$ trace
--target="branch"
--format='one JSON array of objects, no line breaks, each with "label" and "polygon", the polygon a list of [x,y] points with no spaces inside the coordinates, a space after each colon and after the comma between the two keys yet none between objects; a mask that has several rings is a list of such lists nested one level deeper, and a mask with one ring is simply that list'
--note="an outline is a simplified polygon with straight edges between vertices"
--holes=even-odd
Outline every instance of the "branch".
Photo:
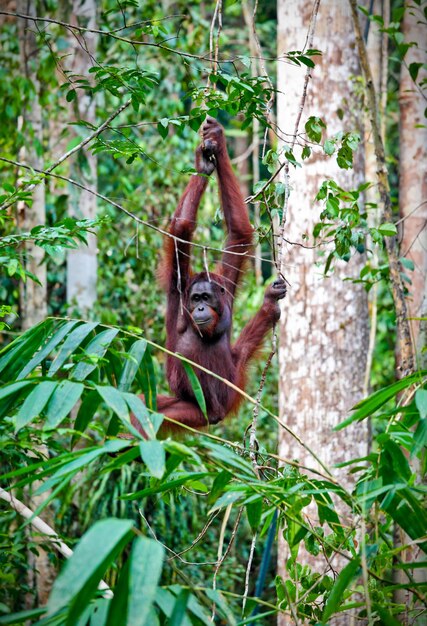
[{"label": "branch", "polygon": [[[111,122],[115,118],[125,109],[131,104],[131,100],[129,100],[123,104],[106,120],[86,138],[76,146],[64,154],[49,167],[42,172],[47,176],[62,163],[76,152],[78,151],[103,132],[103,131]],[[33,183],[32,185],[25,184],[20,188],[28,191],[32,191],[38,183]],[[0,211],[5,209],[12,205],[17,200],[10,200],[0,206]]]},{"label": "branch", "polygon": [[[385,152],[380,130],[378,110],[374,83],[364,41],[362,35],[357,9],[357,0],[349,0],[351,8],[360,61],[365,79],[368,109],[374,143],[374,147],[377,164],[377,181],[384,222],[393,223],[393,216],[388,174],[385,157]],[[391,287],[396,314],[397,338],[397,345],[400,358],[399,376],[405,376],[413,372],[415,362],[408,318],[408,314],[401,274],[402,269],[399,260],[399,254],[397,238],[385,236],[385,245],[389,262],[389,270]]]},{"label": "branch", "polygon": [[[0,499],[5,501],[19,514],[27,520],[37,531],[46,536],[49,540],[62,556],[69,558],[73,555],[73,551],[62,541],[59,538],[57,534],[52,527],[51,527],[38,516],[35,516],[33,511],[10,493],[0,487]],[[108,585],[102,580],[101,580],[98,586],[99,589],[105,591],[104,596],[106,598],[112,598],[113,595]]]}]

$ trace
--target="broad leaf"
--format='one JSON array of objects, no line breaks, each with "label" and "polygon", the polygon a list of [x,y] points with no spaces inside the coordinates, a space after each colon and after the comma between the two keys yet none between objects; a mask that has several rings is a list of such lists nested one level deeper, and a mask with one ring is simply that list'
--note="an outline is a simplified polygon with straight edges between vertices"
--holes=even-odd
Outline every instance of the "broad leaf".
[{"label": "broad leaf", "polygon": [[71,605],[68,623],[72,624],[72,619],[76,620],[95,593],[99,583],[108,567],[112,564],[117,556],[131,537],[131,531],[134,525],[132,520],[120,520],[112,518],[96,522],[85,534],[77,545],[73,555],[66,563],[55,581],[47,606],[48,615],[52,615],[67,606]]},{"label": "broad leaf", "polygon": [[[108,329],[101,332],[94,337],[84,349],[84,351],[88,358],[88,361],[82,361],[77,364],[70,374],[70,378],[80,381],[86,379],[89,374],[97,367],[97,360],[103,357],[112,342],[118,333],[118,329]],[[89,360],[92,357],[94,361]]]},{"label": "broad leaf", "polygon": [[50,366],[48,373],[50,377],[57,372],[64,364],[71,354],[76,351],[79,346],[94,329],[98,324],[95,322],[81,324],[74,330],[71,332],[62,346],[57,356]]},{"label": "broad leaf", "polygon": [[128,356],[120,376],[118,388],[123,391],[129,391],[132,383],[138,371],[146,351],[147,343],[145,339],[139,339],[133,343],[128,353]]},{"label": "broad leaf", "polygon": [[17,431],[25,426],[41,413],[59,383],[52,381],[43,381],[38,383],[28,396],[19,410],[16,416],[16,429]]},{"label": "broad leaf", "polygon": [[164,475],[165,469],[165,451],[162,443],[153,439],[152,441],[145,441],[139,444],[139,446],[141,457],[151,475],[159,479]]},{"label": "broad leaf", "polygon": [[56,428],[61,422],[70,412],[76,404],[84,390],[84,385],[80,383],[64,380],[57,387],[51,397],[47,406],[46,413],[46,418],[45,429],[51,429]]}]

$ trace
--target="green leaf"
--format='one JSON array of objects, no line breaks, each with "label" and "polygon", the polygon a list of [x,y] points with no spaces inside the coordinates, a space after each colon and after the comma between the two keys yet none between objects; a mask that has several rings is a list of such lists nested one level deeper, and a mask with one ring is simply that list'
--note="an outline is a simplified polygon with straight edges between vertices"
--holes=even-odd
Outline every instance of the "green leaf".
[{"label": "green leaf", "polygon": [[116,592],[109,612],[107,626],[115,626],[119,624],[126,626],[151,626],[150,615],[160,579],[164,557],[164,548],[156,541],[143,537],[139,537],[134,540],[130,556],[127,564],[127,597],[125,597],[126,609],[126,622],[119,602],[115,599],[122,595]]},{"label": "green leaf", "polygon": [[34,356],[25,366],[20,372],[17,377],[18,380],[24,378],[36,368],[56,347],[78,322],[77,320],[73,320],[64,323],[60,322],[54,331],[54,333],[46,345],[38,352]]},{"label": "green leaf", "polygon": [[79,433],[84,431],[93,417],[100,403],[100,399],[99,395],[96,391],[92,391],[86,394],[80,406],[74,425],[74,429],[79,432],[73,434],[71,442],[71,447],[72,449],[80,438]]},{"label": "green leaf", "polygon": [[168,626],[181,626],[182,623],[186,614],[186,609],[188,601],[189,595],[189,589],[182,589],[178,596],[176,598],[174,608],[171,616],[168,622]]},{"label": "green leaf", "polygon": [[200,479],[211,474],[208,472],[186,472],[178,478],[176,478],[168,482],[163,482],[154,487],[149,487],[145,489],[122,496],[122,499],[127,500],[141,499],[141,498],[172,490],[186,483]]},{"label": "green leaf", "polygon": [[157,407],[156,380],[152,358],[149,349],[146,349],[143,359],[144,365],[143,371],[142,382],[143,390],[146,404],[149,409],[156,411]]},{"label": "green leaf", "polygon": [[422,419],[427,417],[427,390],[422,389],[418,389],[416,392],[415,397],[415,403],[418,410]]},{"label": "green leaf", "polygon": [[333,140],[327,139],[329,140],[326,140],[323,147],[325,154],[329,155],[330,157],[335,151],[335,143]]},{"label": "green leaf", "polygon": [[397,229],[394,223],[385,223],[381,224],[378,228],[379,232],[384,236],[393,236],[397,234]]},{"label": "green leaf", "polygon": [[414,442],[411,451],[411,457],[416,456],[423,448],[427,446],[427,418],[422,418],[419,422],[415,431],[414,436]]},{"label": "green leaf", "polygon": [[389,611],[387,608],[378,603],[373,603],[372,608],[378,615],[381,621],[381,626],[401,626],[402,622],[398,621]]},{"label": "green leaf", "polygon": [[157,129],[162,139],[165,139],[167,137],[168,133],[168,126],[165,127],[162,123],[158,123],[157,125]]},{"label": "green leaf", "polygon": [[4,380],[12,380],[16,377],[16,373],[22,369],[28,362],[28,359],[39,349],[40,345],[49,333],[53,324],[53,320],[49,319],[35,326],[27,331],[8,345],[5,349],[0,352],[0,371]]},{"label": "green leaf", "polygon": [[260,498],[246,505],[246,510],[248,521],[253,532],[255,533],[260,525],[263,508],[263,502],[262,498]]},{"label": "green leaf", "polygon": [[163,416],[159,414],[150,413],[142,400],[139,396],[124,392],[122,393],[130,409],[143,429],[149,439],[154,439],[163,420]]},{"label": "green leaf", "polygon": [[57,382],[47,381],[43,381],[35,386],[35,387],[27,397],[20,409],[15,419],[16,421],[15,427],[17,431],[26,425],[42,412],[58,384]]},{"label": "green leaf", "polygon": [[205,417],[208,425],[207,409],[203,391],[198,378],[190,364],[184,361],[180,361],[187,375],[196,399],[202,412]]},{"label": "green leaf", "polygon": [[9,396],[33,383],[30,381],[20,381],[3,386],[0,390],[0,400],[1,400]]},{"label": "green leaf", "polygon": [[349,562],[340,573],[337,578],[332,589],[325,605],[322,617],[322,621],[325,622],[338,610],[343,600],[343,595],[346,590],[354,579],[359,575],[361,570],[360,563],[360,558],[358,557]]},{"label": "green leaf", "polygon": [[411,77],[414,82],[416,82],[420,68],[424,67],[423,66],[423,63],[417,62],[413,62],[409,64],[408,69]]},{"label": "green leaf", "polygon": [[112,409],[115,414],[122,420],[128,423],[130,422],[129,417],[128,405],[127,404],[122,393],[114,387],[110,386],[103,386],[97,385],[96,389],[108,407]]},{"label": "green leaf", "polygon": [[118,329],[108,329],[96,335],[84,349],[85,354],[89,357],[95,357],[94,362],[88,360],[87,362],[83,361],[79,362],[70,374],[70,378],[77,380],[84,380],[97,366],[97,359],[102,358],[119,331]]},{"label": "green leaf", "polygon": [[147,341],[144,339],[139,339],[133,343],[128,353],[128,357],[126,361],[120,376],[118,387],[120,391],[129,391],[132,383],[139,369],[147,347]]},{"label": "green leaf", "polygon": [[411,386],[414,382],[418,382],[421,378],[427,374],[427,370],[423,370],[408,376],[385,388],[379,390],[357,404],[354,407],[355,410],[353,414],[343,422],[334,427],[334,430],[340,430],[344,428],[355,421],[361,420],[371,415],[385,404],[389,400],[407,387]]},{"label": "green leaf", "polygon": [[242,493],[239,491],[227,491],[215,502],[214,506],[210,509],[209,514],[219,509],[224,508],[234,503],[242,498]]},{"label": "green leaf", "polygon": [[25,623],[38,617],[41,617],[46,611],[46,607],[31,609],[13,613],[13,614],[2,615],[0,618],[0,625],[4,626],[13,624],[17,624],[20,626]]},{"label": "green leaf", "polygon": [[151,475],[159,479],[163,477],[165,470],[165,451],[162,443],[156,440],[146,441],[140,443],[139,446],[141,457]]},{"label": "green leaf", "polygon": [[76,350],[84,340],[94,329],[97,325],[96,321],[88,323],[84,323],[80,325],[74,330],[73,330],[64,343],[59,353],[51,365],[48,372],[49,376],[51,376],[57,372],[62,366],[72,353],[76,351]]},{"label": "green leaf", "polygon": [[96,522],[85,534],[77,545],[73,555],[65,564],[59,575],[56,579],[47,605],[48,615],[53,615],[71,603],[68,624],[75,624],[78,617],[92,598],[104,573],[131,538],[131,533],[134,523],[130,520],[120,520],[112,518]]},{"label": "green leaf", "polygon": [[50,399],[46,411],[46,418],[45,429],[52,429],[57,427],[60,423],[70,412],[74,407],[79,399],[84,389],[84,384],[63,380],[57,387]]}]

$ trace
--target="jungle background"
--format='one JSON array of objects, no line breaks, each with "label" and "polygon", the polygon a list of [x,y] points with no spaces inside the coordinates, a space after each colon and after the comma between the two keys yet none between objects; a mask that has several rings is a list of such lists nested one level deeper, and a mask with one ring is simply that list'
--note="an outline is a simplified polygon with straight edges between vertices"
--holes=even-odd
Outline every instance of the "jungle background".
[{"label": "jungle background", "polygon": [[[5,0],[0,6],[1,186],[0,313],[1,579],[0,624],[134,625],[179,624],[426,624],[426,528],[425,493],[427,402],[425,350],[427,245],[426,2],[320,0],[152,2],[144,0]],[[235,305],[233,337],[260,306],[266,285],[279,274],[289,281],[281,319],[253,368],[240,414],[202,432],[190,431],[180,438],[156,438],[163,417],[156,412],[156,393],[169,393],[164,373],[165,297],[156,283],[156,271],[169,221],[193,168],[199,129],[208,113],[224,124],[230,154],[255,228],[254,250]],[[195,268],[213,267],[221,252],[225,234],[214,176],[200,210],[193,255]],[[196,364],[185,363],[194,391],[199,395]],[[130,424],[132,412],[149,435],[145,440]]]}]

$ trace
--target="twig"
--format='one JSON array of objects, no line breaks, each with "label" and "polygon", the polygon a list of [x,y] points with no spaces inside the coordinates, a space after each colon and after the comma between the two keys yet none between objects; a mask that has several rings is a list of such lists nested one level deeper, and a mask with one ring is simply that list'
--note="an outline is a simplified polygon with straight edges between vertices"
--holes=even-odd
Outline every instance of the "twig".
[{"label": "twig", "polygon": [[[68,151],[60,157],[49,167],[42,172],[46,175],[49,175],[54,169],[75,153],[80,150],[91,141],[103,132],[103,131],[111,122],[114,119],[131,104],[131,100],[129,100],[123,104],[106,120],[96,129],[76,146]],[[5,209],[12,205],[16,200],[9,200],[9,201],[0,206],[0,211]],[[34,189],[37,183],[35,183],[28,185],[24,185],[23,189],[30,191]]]},{"label": "twig", "polygon": [[[283,207],[283,213],[278,233],[279,239],[277,255],[277,264],[278,272],[282,274],[283,268],[284,232],[287,219],[287,213],[289,198],[289,162],[286,160],[279,169],[284,169],[284,177],[285,193]],[[296,119],[290,147],[291,151],[295,148],[300,123],[307,95],[308,84],[311,77],[311,68],[307,67],[305,74],[302,96],[301,96],[299,108]],[[306,44],[308,48],[312,48],[313,44],[317,15],[319,10],[320,0],[315,0],[313,7],[308,31]]]},{"label": "twig", "polygon": [[[232,509],[232,505],[228,505],[224,516],[223,525],[222,523],[220,538],[218,548],[218,560],[215,569],[213,580],[213,590],[216,590],[216,581],[219,570],[230,551],[235,539],[244,507],[240,507],[227,547],[224,553],[221,555],[222,551],[226,526]],[[214,602],[212,609],[212,615],[211,619],[214,623],[216,612],[216,605]]]},{"label": "twig", "polygon": [[257,538],[257,533],[254,533],[251,543],[250,552],[246,569],[245,578],[245,583],[244,594],[242,604],[242,613],[244,614],[245,609],[248,595],[249,591],[249,587],[250,575],[256,544]]}]

